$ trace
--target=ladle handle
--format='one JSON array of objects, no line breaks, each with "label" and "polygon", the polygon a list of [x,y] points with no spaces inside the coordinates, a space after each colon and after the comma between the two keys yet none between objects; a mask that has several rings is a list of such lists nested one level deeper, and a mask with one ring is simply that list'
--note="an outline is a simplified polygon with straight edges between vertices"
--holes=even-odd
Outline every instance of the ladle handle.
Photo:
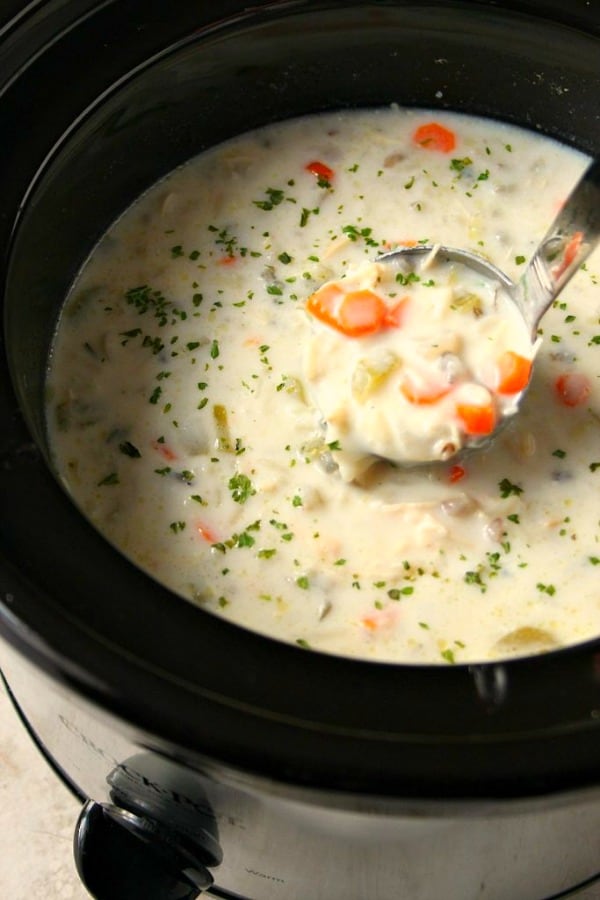
[{"label": "ladle handle", "polygon": [[595,247],[600,237],[600,160],[595,160],[589,166],[569,196],[529,262],[524,274],[514,288],[514,297],[535,339],[539,322],[541,317]]}]

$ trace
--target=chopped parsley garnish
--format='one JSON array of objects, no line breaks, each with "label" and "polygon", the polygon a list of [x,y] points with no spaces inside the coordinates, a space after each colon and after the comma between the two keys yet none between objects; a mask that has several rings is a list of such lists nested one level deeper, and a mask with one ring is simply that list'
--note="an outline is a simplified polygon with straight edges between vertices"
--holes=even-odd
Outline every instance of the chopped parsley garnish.
[{"label": "chopped parsley garnish", "polygon": [[126,441],[119,445],[119,449],[121,453],[132,458],[140,458],[141,454],[137,447],[130,442]]},{"label": "chopped parsley garnish", "polygon": [[466,168],[472,164],[473,160],[469,157],[464,157],[462,158],[458,158],[452,159],[450,163],[450,167],[453,171],[462,172]]},{"label": "chopped parsley garnish", "polygon": [[119,477],[117,472],[111,472],[97,483],[99,486],[116,485],[120,483]]},{"label": "chopped parsley garnish", "polygon": [[498,484],[500,489],[500,493],[502,498],[506,498],[512,495],[518,496],[523,493],[523,489],[518,485],[511,482],[508,478],[503,478]]},{"label": "chopped parsley garnish", "polygon": [[255,206],[265,211],[271,211],[274,207],[279,205],[284,199],[284,191],[280,189],[267,188],[265,192],[267,199],[261,200],[254,200],[252,201]]},{"label": "chopped parsley garnish", "polygon": [[257,493],[249,477],[242,473],[238,473],[230,478],[228,482],[228,487],[231,492],[233,500],[238,503],[244,504],[250,497]]}]

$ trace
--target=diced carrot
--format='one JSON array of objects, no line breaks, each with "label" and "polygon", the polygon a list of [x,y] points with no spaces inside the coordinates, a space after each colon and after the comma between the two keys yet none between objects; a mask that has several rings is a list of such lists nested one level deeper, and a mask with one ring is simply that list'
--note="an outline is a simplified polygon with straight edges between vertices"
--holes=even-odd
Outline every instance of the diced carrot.
[{"label": "diced carrot", "polygon": [[409,297],[402,297],[392,306],[386,308],[383,324],[388,327],[399,327],[402,325],[404,317],[409,301]]},{"label": "diced carrot", "polygon": [[374,333],[383,326],[388,309],[381,297],[370,290],[352,291],[346,294],[337,284],[326,284],[308,298],[307,311],[328,325],[348,336],[356,337]]},{"label": "diced carrot", "polygon": [[177,455],[169,446],[162,442],[158,441],[153,441],[152,444],[153,449],[157,451],[164,459],[168,461],[172,461],[177,459]]},{"label": "diced carrot", "polygon": [[399,247],[412,248],[417,246],[417,240],[411,239],[401,239],[403,240],[391,241],[387,240],[383,242],[383,249],[387,251]]},{"label": "diced carrot", "polygon": [[411,403],[421,405],[429,405],[437,402],[449,393],[450,387],[446,385],[442,385],[438,383],[432,384],[417,384],[409,375],[405,375],[400,385],[400,390],[406,399]]},{"label": "diced carrot", "polygon": [[308,298],[306,306],[308,312],[316,318],[328,325],[337,328],[337,311],[344,294],[343,290],[335,284],[325,284],[322,286]]},{"label": "diced carrot", "polygon": [[212,544],[217,543],[217,538],[212,529],[203,523],[199,523],[196,525],[196,529],[201,538],[208,543]]},{"label": "diced carrot", "polygon": [[555,392],[560,402],[569,407],[575,407],[584,404],[589,398],[591,391],[591,384],[589,378],[582,373],[576,372],[560,374],[554,384]]},{"label": "diced carrot", "polygon": [[334,170],[320,160],[314,160],[306,164],[305,169],[314,175],[320,180],[331,182],[334,177]]},{"label": "diced carrot", "polygon": [[465,477],[466,471],[464,467],[460,465],[456,464],[450,467],[448,475],[448,481],[451,483],[455,483],[461,480]]},{"label": "diced carrot", "polygon": [[558,279],[574,261],[578,253],[583,240],[583,232],[577,230],[573,235],[567,244],[561,261],[553,270],[553,276]]},{"label": "diced carrot", "polygon": [[380,295],[368,289],[363,289],[345,292],[337,283],[327,283],[320,288],[308,298],[306,307],[308,312],[324,323],[349,337],[361,337],[373,334],[387,327],[400,327],[408,297],[403,297],[391,306],[387,305]]},{"label": "diced carrot", "polygon": [[228,266],[234,264],[237,260],[237,256],[227,255],[223,255],[218,259],[217,264],[221,266]]},{"label": "diced carrot", "polygon": [[492,402],[484,405],[466,404],[457,404],[456,411],[466,434],[472,436],[485,435],[491,433],[494,429],[496,422],[496,412]]},{"label": "diced carrot", "polygon": [[503,394],[514,394],[523,390],[527,385],[530,378],[532,365],[530,360],[512,351],[505,351],[498,360],[498,373],[499,379],[497,389],[498,393]]},{"label": "diced carrot", "polygon": [[432,122],[421,125],[417,128],[413,135],[413,142],[426,149],[446,153],[452,152],[456,145],[456,137],[453,131],[436,122]]},{"label": "diced carrot", "polygon": [[365,289],[346,293],[339,306],[337,327],[346,335],[356,337],[374,333],[380,330],[385,321],[387,313],[387,306],[379,295],[369,290]]},{"label": "diced carrot", "polygon": [[361,621],[364,627],[372,631],[376,630],[378,626],[378,622],[371,616],[364,616]]}]

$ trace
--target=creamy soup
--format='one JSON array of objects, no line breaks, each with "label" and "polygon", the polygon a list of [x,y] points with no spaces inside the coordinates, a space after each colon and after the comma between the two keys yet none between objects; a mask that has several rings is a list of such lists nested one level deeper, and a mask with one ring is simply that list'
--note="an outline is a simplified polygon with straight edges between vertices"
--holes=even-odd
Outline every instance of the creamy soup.
[{"label": "creamy soup", "polygon": [[[471,285],[449,296],[442,271],[403,270],[386,289],[382,323],[376,334],[342,331],[323,314],[323,284],[342,279],[356,291],[369,290],[377,257],[396,246],[442,243],[482,253],[515,280],[585,165],[585,156],[533,133],[475,117],[394,108],[323,115],[277,124],[212,148],[159,183],[130,208],[99,243],[76,280],[59,321],[48,378],[48,424],[57,470],[80,509],[116,547],[173,591],[230,621],[306,648],[378,660],[448,664],[541,652],[594,637],[600,630],[600,386],[600,290],[597,286],[598,255],[592,255],[545,318],[531,381],[516,414],[491,445],[444,462],[443,444],[462,438],[439,430],[431,413],[431,378],[419,375],[422,360],[433,360],[448,384],[465,363],[465,340],[474,366],[493,367],[492,388],[515,373],[496,372],[502,352],[529,357],[509,340],[491,357],[485,350],[494,305],[481,317],[482,292]],[[435,464],[412,467],[401,464],[407,434],[438,448]],[[427,322],[442,322],[461,297],[459,316],[427,342]],[[406,338],[406,301],[423,339]],[[520,373],[506,402],[506,411],[523,385]]]},{"label": "creamy soup", "polygon": [[520,399],[529,382],[537,341],[533,346],[528,326],[501,282],[454,260],[442,258],[440,247],[432,247],[421,257],[385,255],[319,287],[308,299],[305,309],[316,320],[304,371],[312,398],[321,412],[327,443],[340,445],[334,456],[342,478],[353,481],[380,458],[402,464],[449,460],[464,448],[481,446],[519,406]]}]

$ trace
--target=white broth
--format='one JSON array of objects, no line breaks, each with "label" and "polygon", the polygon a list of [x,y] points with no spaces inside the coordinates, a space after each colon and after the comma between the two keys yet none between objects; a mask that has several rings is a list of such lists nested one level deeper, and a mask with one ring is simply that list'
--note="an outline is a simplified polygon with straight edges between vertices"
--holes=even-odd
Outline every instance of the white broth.
[{"label": "white broth", "polygon": [[[408,243],[441,243],[482,253],[515,280],[587,162],[585,156],[540,135],[492,121],[453,114],[392,108],[327,114],[276,124],[210,149],[152,188],[105,234],[75,281],[59,321],[48,375],[48,427],[57,470],[80,509],[113,544],[156,579],[203,608],[250,629],[316,650],[377,660],[448,664],[538,653],[596,637],[600,631],[600,386],[600,298],[597,254],[592,255],[545,318],[531,382],[520,409],[490,447],[434,465],[408,468],[379,460],[378,428],[396,448],[403,432],[388,401],[383,422],[375,419],[394,351],[392,330],[375,363],[367,352],[372,336],[343,336],[308,314],[307,301],[327,280],[350,276],[391,248]],[[482,338],[473,332],[470,342],[477,351]],[[436,316],[434,284],[428,305]]]}]

